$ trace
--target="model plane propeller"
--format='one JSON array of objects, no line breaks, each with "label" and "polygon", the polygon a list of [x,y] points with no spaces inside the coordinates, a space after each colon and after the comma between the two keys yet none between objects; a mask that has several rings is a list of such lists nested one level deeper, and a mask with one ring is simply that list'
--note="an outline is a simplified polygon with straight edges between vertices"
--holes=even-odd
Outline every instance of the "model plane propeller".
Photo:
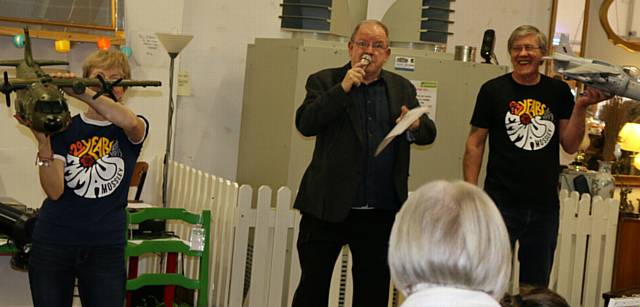
[{"label": "model plane propeller", "polygon": [[640,84],[636,76],[630,75],[628,70],[618,66],[594,59],[588,59],[555,51],[552,56],[543,57],[554,62],[554,70],[565,78],[579,81],[589,86],[600,89],[619,96],[630,98],[636,100],[640,100]]},{"label": "model plane propeller", "polygon": [[95,78],[71,78],[67,79],[53,78],[42,70],[41,66],[60,65],[68,65],[67,61],[51,60],[37,60],[33,59],[28,27],[24,29],[25,41],[24,59],[18,60],[0,60],[0,66],[16,66],[16,78],[9,78],[8,73],[4,72],[0,87],[0,92],[5,94],[7,107],[10,107],[11,101],[10,95],[14,90],[17,95],[15,103],[16,114],[23,118],[34,130],[48,134],[56,133],[65,129],[70,121],[70,111],[64,93],[60,88],[71,88],[75,94],[81,94],[85,92],[86,87],[97,87],[93,100],[103,95],[116,99],[112,89],[117,86],[129,87],[134,86],[161,86],[161,81],[113,80],[106,80],[100,75]]}]

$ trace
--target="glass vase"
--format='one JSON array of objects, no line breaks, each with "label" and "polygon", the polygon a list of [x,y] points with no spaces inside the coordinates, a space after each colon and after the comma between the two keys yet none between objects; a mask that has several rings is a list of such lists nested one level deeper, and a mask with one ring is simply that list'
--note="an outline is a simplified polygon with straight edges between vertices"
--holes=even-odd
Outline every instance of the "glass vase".
[{"label": "glass vase", "polygon": [[597,174],[593,177],[592,186],[592,197],[597,195],[603,198],[612,198],[615,186],[615,180],[611,172],[612,161],[598,161],[599,167]]}]

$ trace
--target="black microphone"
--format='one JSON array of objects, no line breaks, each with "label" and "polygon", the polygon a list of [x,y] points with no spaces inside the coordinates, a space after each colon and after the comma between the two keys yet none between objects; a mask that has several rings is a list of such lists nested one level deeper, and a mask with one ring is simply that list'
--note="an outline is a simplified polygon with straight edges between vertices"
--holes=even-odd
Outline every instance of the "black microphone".
[{"label": "black microphone", "polygon": [[495,32],[493,29],[489,29],[484,32],[484,34],[480,52],[481,56],[485,61],[484,63],[492,64],[491,63],[491,57],[492,59],[495,43]]}]

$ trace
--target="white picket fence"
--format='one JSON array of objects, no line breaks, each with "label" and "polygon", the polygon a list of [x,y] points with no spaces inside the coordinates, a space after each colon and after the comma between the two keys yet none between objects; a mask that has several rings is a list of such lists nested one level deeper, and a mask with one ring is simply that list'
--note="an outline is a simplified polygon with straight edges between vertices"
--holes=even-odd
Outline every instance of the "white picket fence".
[{"label": "white picket fence", "polygon": [[558,242],[551,279],[551,288],[566,298],[570,306],[579,307],[577,306],[589,307],[604,306],[604,300],[601,294],[609,291],[611,287],[619,208],[619,201],[611,198],[603,199],[598,195],[592,199],[589,194],[583,194],[581,198],[576,191],[570,194],[564,189],[560,195],[561,200],[560,223]]},{"label": "white picket fence", "polygon": [[[560,221],[558,239],[549,287],[564,297],[571,307],[593,307],[605,305],[601,294],[610,291],[612,278],[614,254],[617,231],[619,201],[611,198],[604,199],[597,195],[593,200],[589,194],[580,195],[576,192],[570,192],[563,189],[560,193]],[[516,294],[518,287],[518,280],[519,264],[517,260],[517,245],[514,254],[511,292]]]},{"label": "white picket fence", "polygon": [[[272,189],[263,185],[256,192],[248,185],[238,187],[237,183],[210,175],[172,161],[170,165],[169,206],[186,208],[191,211],[198,212],[206,208],[212,211],[210,268],[210,305],[218,307],[281,307],[290,306],[300,273],[295,242],[298,235],[299,213],[291,208],[293,193],[286,187],[279,188],[274,198]],[[615,200],[597,197],[592,200],[586,194],[580,199],[578,194],[562,191],[559,237],[550,287],[567,299],[571,306],[594,307],[603,305],[601,295],[610,289],[616,233],[618,206]],[[328,306],[351,307],[351,266],[348,248],[345,248],[335,267]],[[189,259],[184,259],[184,273],[192,278],[197,271],[197,266]],[[397,307],[401,300],[392,290],[388,306]],[[169,226],[185,238],[188,229],[176,224]],[[514,264],[513,285],[517,288],[517,259]]]},{"label": "white picket fence", "polygon": [[[210,287],[209,302],[210,306],[228,306],[229,285],[231,280],[232,250],[234,246],[234,230],[236,223],[236,208],[238,193],[238,184],[200,171],[172,161],[169,166],[168,197],[168,206],[183,208],[193,212],[201,212],[204,208],[212,211],[209,264],[209,283]],[[198,268],[195,260],[188,257],[183,260],[184,274],[190,278],[197,277]],[[182,238],[188,238],[189,229],[182,223],[175,222],[168,225],[169,229],[174,231]],[[160,187],[160,183],[156,182],[156,186]],[[163,164],[158,164],[160,170]],[[148,261],[157,261],[155,258]]]}]

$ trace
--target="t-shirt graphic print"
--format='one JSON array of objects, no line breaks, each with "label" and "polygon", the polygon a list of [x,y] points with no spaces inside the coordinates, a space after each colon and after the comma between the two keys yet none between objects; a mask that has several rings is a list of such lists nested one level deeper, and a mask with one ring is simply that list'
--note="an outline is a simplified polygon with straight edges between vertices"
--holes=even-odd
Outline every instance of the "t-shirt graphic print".
[{"label": "t-shirt graphic print", "polygon": [[548,145],[554,135],[556,127],[554,124],[554,116],[550,109],[546,104],[534,99],[525,99],[518,101],[511,101],[509,104],[509,110],[506,114],[505,119],[506,130],[509,138],[517,147],[525,150],[534,151],[541,149]]},{"label": "t-shirt graphic print", "polygon": [[105,137],[94,136],[90,138],[79,140],[70,145],[66,158],[66,163],[64,172],[67,185],[76,195],[86,198],[101,198],[112,194],[121,183],[123,179],[125,171],[125,164],[117,140],[111,140]]}]

